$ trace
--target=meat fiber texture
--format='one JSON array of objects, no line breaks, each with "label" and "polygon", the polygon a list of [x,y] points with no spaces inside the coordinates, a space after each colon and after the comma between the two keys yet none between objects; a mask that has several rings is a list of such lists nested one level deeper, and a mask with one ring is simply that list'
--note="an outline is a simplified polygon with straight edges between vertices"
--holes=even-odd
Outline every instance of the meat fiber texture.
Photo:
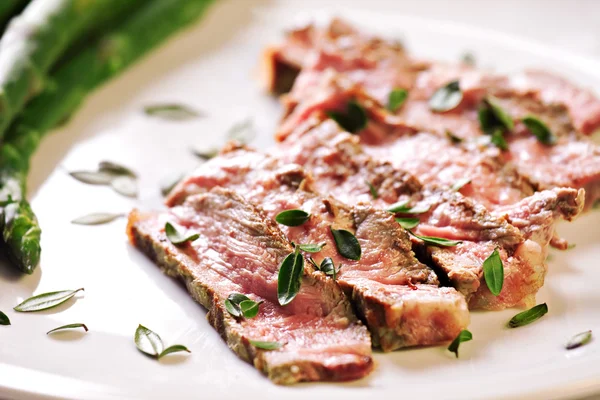
[{"label": "meat fiber texture", "polygon": [[[545,260],[548,245],[554,238],[554,227],[560,218],[571,219],[580,213],[583,204],[582,193],[573,189],[561,189],[539,192],[516,203],[490,212],[481,204],[455,191],[421,183],[412,175],[379,158],[372,157],[364,151],[357,136],[344,132],[332,120],[326,120],[307,129],[300,129],[289,136],[275,152],[286,161],[302,165],[314,175],[314,184],[318,191],[329,194],[349,204],[369,203],[376,207],[385,209],[400,201],[426,211],[409,217],[418,217],[420,222],[414,230],[417,234],[463,241],[455,247],[425,246],[420,240],[414,239],[422,257],[467,298],[470,308],[495,310],[517,305],[530,306],[535,302],[535,294],[543,284],[546,269]],[[499,249],[505,271],[505,283],[499,296],[492,296],[483,279],[482,264],[495,248]],[[377,199],[373,199],[368,183],[377,189]]]},{"label": "meat fiber texture", "polygon": [[[491,167],[509,178],[516,173],[528,183],[534,191],[559,187],[583,188],[586,192],[586,209],[590,209],[600,197],[600,148],[584,136],[600,128],[600,101],[590,91],[576,87],[563,79],[541,71],[529,71],[513,76],[506,76],[476,69],[468,65],[426,62],[412,59],[397,45],[393,45],[383,40],[364,35],[340,21],[334,21],[331,25],[322,29],[308,27],[303,30],[313,31],[312,38],[320,38],[303,47],[303,54],[297,49],[295,59],[304,61],[294,66],[301,71],[290,92],[283,97],[286,118],[281,125],[277,137],[281,140],[317,110],[344,109],[347,97],[360,99],[369,110],[372,123],[368,127],[370,134],[381,139],[382,132],[405,133],[410,132],[416,135],[413,145],[422,148],[426,145],[435,152],[413,152],[410,147],[404,152],[414,154],[413,161],[416,167],[435,175],[447,166],[439,162],[434,169],[430,169],[431,159],[437,160],[438,153],[446,155],[445,160],[466,156],[481,168],[486,169],[488,163],[499,164]],[[477,111],[485,96],[495,96],[515,121],[515,129],[507,135],[509,150],[502,152],[489,148],[489,137],[480,130]],[[464,98],[455,109],[442,113],[430,111],[428,100],[436,90],[453,80],[458,80]],[[536,116],[552,129],[558,142],[551,146],[540,143],[520,121],[523,116]],[[390,91],[399,88],[409,89],[409,97],[402,107],[392,113],[385,109]],[[268,56],[283,61],[296,35],[293,30],[280,46],[271,49]],[[462,146],[473,151],[452,150],[446,139],[447,131],[466,142]],[[462,172],[459,166],[451,165],[451,171],[444,173],[442,179],[451,179]],[[501,196],[491,200],[514,201],[515,193],[497,193]],[[485,186],[480,188],[483,202],[496,195],[490,191],[486,197]],[[390,145],[389,138],[374,144]],[[277,80],[277,74],[270,74],[268,79]],[[356,49],[362,49],[362,57],[357,56]],[[441,138],[437,143],[431,134]],[[501,168],[506,165],[511,165],[506,171]],[[397,147],[408,148],[400,142]]]},{"label": "meat fiber texture", "polygon": [[[256,208],[231,191],[218,188],[207,193],[190,197],[181,205],[161,213],[143,213],[135,210],[129,215],[128,234],[132,243],[150,257],[169,275],[182,279],[193,297],[208,310],[207,318],[233,351],[264,373],[276,384],[290,384],[302,381],[341,381],[357,379],[366,376],[373,368],[370,337],[367,330],[356,318],[347,298],[333,280],[316,271],[307,263],[302,276],[300,290],[294,301],[284,307],[277,303],[277,276],[280,262],[294,250],[277,225]],[[254,301],[262,301],[258,315],[254,318],[236,318],[227,312],[224,302],[232,292],[245,294]],[[168,220],[200,235],[198,240],[178,246],[172,245],[165,235],[164,226]],[[275,350],[264,350],[252,344],[250,340],[276,342],[284,346]]]},{"label": "meat fiber texture", "polygon": [[[470,323],[465,299],[452,288],[441,288],[434,272],[415,258],[408,235],[394,219],[393,215],[365,204],[348,206],[330,197],[323,197],[314,191],[312,178],[298,165],[284,163],[272,157],[240,147],[230,146],[222,155],[202,165],[175,188],[167,200],[167,204],[172,206],[197,193],[206,192],[216,186],[226,187],[240,194],[249,201],[260,205],[272,219],[282,211],[300,208],[311,215],[310,220],[298,227],[280,226],[289,240],[296,243],[325,243],[325,248],[310,256],[318,266],[325,257],[330,257],[338,269],[337,282],[352,299],[360,315],[370,329],[374,344],[387,351],[410,346],[439,344],[452,339]],[[347,230],[353,233],[359,241],[362,252],[360,260],[349,260],[339,254],[330,228]]]}]

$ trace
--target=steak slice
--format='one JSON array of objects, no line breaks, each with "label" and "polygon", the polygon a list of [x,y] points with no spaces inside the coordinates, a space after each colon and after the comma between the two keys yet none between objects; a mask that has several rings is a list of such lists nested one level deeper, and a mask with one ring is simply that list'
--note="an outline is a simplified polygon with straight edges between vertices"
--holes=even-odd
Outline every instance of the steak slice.
[{"label": "steak slice", "polygon": [[[588,138],[583,136],[573,125],[577,126],[577,121],[571,119],[572,110],[561,105],[542,101],[537,91],[520,92],[511,87],[507,77],[497,76],[480,72],[448,67],[444,68],[436,67],[422,73],[409,100],[397,114],[392,116],[386,115],[384,110],[379,111],[381,122],[400,127],[404,130],[408,127],[417,130],[433,132],[445,138],[448,130],[458,136],[476,143],[487,136],[482,132],[476,112],[484,95],[493,95],[498,103],[515,120],[515,129],[507,135],[508,152],[485,152],[489,158],[490,153],[495,153],[494,157],[502,164],[513,164],[520,175],[528,179],[537,190],[565,187],[582,188],[586,190],[586,202],[588,210],[600,197],[600,148]],[[466,86],[462,103],[457,109],[444,113],[435,113],[429,109],[428,100],[434,91],[452,80],[459,80],[461,87]],[[528,116],[534,116],[545,123],[556,138],[556,143],[552,145],[543,144],[534,136],[520,120]],[[585,102],[591,118],[600,118],[600,101],[592,99],[588,92],[581,92],[581,101]],[[555,169],[557,164],[563,165],[561,169]],[[474,73],[480,79],[473,79]],[[572,87],[567,92],[577,90]]]},{"label": "steak slice", "polygon": [[[489,170],[487,182],[494,182],[495,175],[509,180],[507,187],[516,181],[529,181],[525,185],[540,190],[564,187],[583,188],[586,192],[586,211],[600,199],[600,147],[581,134],[588,134],[600,127],[600,100],[589,91],[581,89],[561,78],[541,71],[530,71],[510,76],[477,69],[463,64],[454,64],[426,62],[411,59],[403,52],[377,52],[364,45],[365,37],[372,41],[377,39],[363,34],[343,23],[335,22],[345,27],[334,40],[324,33],[315,35],[310,43],[303,48],[304,62],[297,66],[302,69],[290,94],[284,98],[285,119],[277,133],[277,139],[282,140],[303,120],[318,110],[344,109],[348,99],[361,98],[371,110],[371,116],[388,128],[370,126],[370,131],[380,132],[399,127],[401,132],[429,132],[443,137],[432,149],[438,150],[428,159],[437,159],[439,154],[452,161],[463,160],[459,165],[439,165],[438,169],[430,169],[426,159],[416,159],[416,163],[432,175],[450,179],[454,175],[461,175],[460,169],[471,166],[481,173]],[[509,150],[505,152],[485,148],[482,144],[490,145],[489,137],[481,132],[477,111],[485,95],[494,95],[515,120],[517,129],[508,136]],[[453,80],[458,80],[463,94],[462,102],[455,109],[442,113],[432,112],[427,101],[437,89]],[[554,146],[540,144],[519,120],[528,115],[535,116],[545,123],[558,138]],[[475,190],[476,199],[485,203],[489,209],[493,204],[504,205],[517,201],[531,193],[526,190],[521,198],[505,197],[505,203],[493,203],[496,191],[476,180],[469,186]],[[409,97],[400,109],[391,114],[385,108],[390,92],[398,88],[410,89]],[[457,137],[473,141],[468,147],[468,152],[450,148],[444,140],[448,131]],[[293,42],[291,33],[278,51],[284,54]],[[417,142],[434,140],[419,133],[416,137]],[[559,172],[555,168],[556,163],[563,165]],[[327,32],[319,29],[312,27],[313,32]],[[336,84],[343,87],[342,91],[334,89]],[[409,152],[416,157],[423,153]],[[417,174],[425,183],[427,178]],[[396,138],[398,129],[392,129]],[[447,173],[439,175],[440,168]]]},{"label": "steak slice", "polygon": [[[219,188],[205,194],[189,197],[185,203],[162,213],[143,213],[135,210],[130,213],[127,231],[132,244],[145,253],[169,275],[183,280],[192,296],[209,311],[206,317],[235,353],[264,373],[276,384],[290,384],[302,381],[341,381],[357,379],[365,376],[372,370],[371,343],[367,330],[356,318],[346,297],[336,284],[306,263],[297,297],[287,306],[279,306],[277,298],[277,279],[280,262],[294,250],[276,224],[266,217],[262,211],[230,191]],[[224,303],[228,296],[235,292],[244,294],[256,301],[263,301],[256,318],[236,318],[227,312]],[[199,234],[199,240],[176,247],[165,237],[164,226],[168,220]],[[273,341],[284,345],[280,349],[269,351],[253,345],[251,341]]]},{"label": "steak slice", "polygon": [[[500,309],[520,304],[533,305],[535,292],[542,286],[546,268],[544,261],[549,241],[557,241],[552,236],[555,224],[560,218],[571,219],[581,211],[582,202],[581,193],[573,189],[562,189],[540,192],[517,203],[491,213],[480,204],[456,192],[431,185],[424,185],[411,175],[387,162],[365,153],[358,137],[342,131],[333,121],[327,120],[297,130],[286,139],[275,152],[287,161],[301,164],[312,172],[317,190],[331,194],[350,204],[368,202],[380,208],[387,208],[399,200],[428,211],[410,217],[419,217],[420,223],[414,230],[417,234],[464,241],[459,246],[449,248],[423,245],[421,241],[416,240],[422,259],[433,264],[451,284],[466,296],[471,308]],[[482,276],[482,263],[498,247],[505,270],[505,283],[501,294],[497,297],[488,292]],[[518,216],[529,212],[530,227],[518,220]],[[371,197],[368,182],[377,190],[377,200]],[[510,224],[514,219],[516,226]]]},{"label": "steak slice", "polygon": [[545,71],[535,70],[527,70],[522,73],[514,75],[510,79],[510,86],[516,90],[526,93],[532,93],[546,105],[560,104],[566,107],[577,130],[585,134],[591,134],[600,128],[600,99],[589,90],[578,87],[565,79],[561,77]]},{"label": "steak slice", "polygon": [[[176,204],[190,194],[209,190],[217,184],[238,192],[250,201],[261,205],[272,219],[283,210],[300,209],[311,214],[310,220],[298,227],[281,226],[281,230],[295,243],[325,243],[325,248],[311,256],[318,265],[327,257],[331,257],[337,269],[342,265],[336,280],[353,301],[372,333],[373,343],[386,351],[409,346],[438,344],[452,339],[470,322],[465,299],[452,288],[439,288],[435,273],[415,258],[408,235],[394,220],[393,215],[366,205],[347,206],[330,197],[322,197],[314,192],[312,179],[299,165],[283,163],[271,157],[231,145],[222,155],[204,164],[175,188],[167,201],[168,205]],[[350,260],[339,254],[330,228],[348,230],[354,234],[360,244],[362,254],[360,260]]]}]

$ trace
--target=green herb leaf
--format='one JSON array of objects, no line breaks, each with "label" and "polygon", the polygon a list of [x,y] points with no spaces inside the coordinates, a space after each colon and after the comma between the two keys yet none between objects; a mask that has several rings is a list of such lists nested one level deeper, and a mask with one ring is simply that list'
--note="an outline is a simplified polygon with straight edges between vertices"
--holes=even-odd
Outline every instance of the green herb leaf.
[{"label": "green herb leaf", "polygon": [[550,130],[548,126],[535,116],[530,115],[523,118],[522,121],[523,123],[532,134],[535,135],[539,142],[548,145],[552,145],[556,144],[557,139]]},{"label": "green herb leaf", "polygon": [[452,342],[448,347],[448,351],[455,353],[457,359],[459,357],[458,350],[461,343],[464,342],[471,341],[472,339],[472,334],[470,331],[466,330],[462,330],[459,334]]},{"label": "green herb leaf", "polygon": [[248,297],[242,294],[238,293],[231,293],[225,301],[225,305],[226,309],[229,313],[235,317],[242,317],[243,313],[240,307],[240,303],[244,301],[252,301]]},{"label": "green herb leaf", "polygon": [[566,349],[569,350],[577,348],[587,344],[592,340],[592,332],[593,331],[589,330],[588,331],[582,332],[572,337],[569,341],[565,346]]},{"label": "green herb leaf", "polygon": [[404,103],[408,97],[408,91],[405,89],[395,89],[390,92],[388,100],[387,109],[392,112],[396,112]]},{"label": "green herb leaf", "polygon": [[144,107],[144,111],[147,115],[161,118],[169,120],[173,120],[180,121],[187,120],[200,117],[201,114],[189,107],[183,105],[177,104],[158,104]]},{"label": "green herb leaf", "polygon": [[247,119],[235,124],[228,130],[227,135],[228,140],[234,140],[242,144],[246,144],[253,140],[256,135],[256,132],[254,128],[254,124],[252,118]]},{"label": "green herb leaf", "polygon": [[499,124],[494,115],[490,107],[483,103],[478,110],[478,118],[480,125],[482,131],[490,135],[497,129]]},{"label": "green herb leaf", "polygon": [[451,190],[457,192],[461,190],[464,186],[471,183],[471,178],[462,178],[464,179],[460,179],[454,183],[454,184],[451,188]]},{"label": "green herb leaf", "polygon": [[495,145],[497,147],[504,151],[508,151],[508,144],[506,140],[503,135],[502,131],[500,129],[496,129],[494,133],[492,134],[491,139],[491,143]]},{"label": "green herb leaf", "polygon": [[115,176],[106,172],[94,171],[73,171],[68,174],[75,179],[83,183],[95,185],[109,185]]},{"label": "green herb leaf", "polygon": [[337,123],[342,128],[346,131],[352,133],[357,133],[365,128],[368,120],[366,111],[360,104],[353,100],[348,102],[346,112],[328,111],[327,115]]},{"label": "green herb leaf", "polygon": [[157,357],[163,352],[164,346],[162,340],[159,335],[149,329],[145,327],[140,324],[136,330],[134,337],[134,341],[138,349],[142,352],[151,356]]},{"label": "green herb leaf", "polygon": [[294,299],[300,290],[301,280],[304,268],[304,258],[297,247],[296,250],[285,257],[279,268],[278,277],[278,301],[280,305],[287,305]]},{"label": "green herb leaf", "polygon": [[173,189],[183,178],[184,174],[179,172],[168,175],[160,181],[160,190],[162,195],[166,197]]},{"label": "green herb leaf", "polygon": [[509,321],[508,326],[512,328],[520,327],[531,323],[535,321],[540,318],[548,312],[548,308],[546,302],[541,304],[537,305],[530,309],[517,314]]},{"label": "green herb leaf", "polygon": [[502,135],[506,131],[512,131],[514,128],[514,122],[510,116],[505,112],[494,97],[488,96],[483,101],[478,111],[478,117],[482,131],[492,136],[492,142],[500,148],[504,150],[507,149],[507,145]]},{"label": "green herb leaf", "polygon": [[71,298],[77,293],[84,290],[83,287],[75,290],[68,290],[45,293],[31,297],[27,299],[15,307],[14,308],[15,311],[24,312],[32,312],[44,310],[60,305]]},{"label": "green herb leaf", "polygon": [[132,198],[136,198],[138,194],[137,180],[133,177],[128,175],[121,175],[113,178],[110,182],[112,188],[118,193],[124,196]]},{"label": "green herb leaf", "polygon": [[498,125],[502,127],[507,131],[512,131],[514,128],[514,122],[510,115],[499,105],[498,99],[492,96],[487,96],[484,100],[484,104],[486,104],[490,109]]},{"label": "green herb leaf", "polygon": [[1,311],[0,312],[0,325],[11,325],[10,321],[7,315]]},{"label": "green herb leaf", "polygon": [[108,161],[101,161],[99,164],[99,171],[102,172],[115,175],[126,175],[136,178],[137,174],[129,168],[114,162]]},{"label": "green herb leaf", "polygon": [[197,157],[205,161],[206,161],[215,157],[219,154],[219,150],[215,148],[211,148],[213,149],[206,150],[192,149],[192,153]]},{"label": "green herb leaf", "polygon": [[165,225],[165,233],[170,242],[175,245],[179,245],[184,243],[193,241],[199,238],[199,234],[195,233],[196,234],[190,234],[186,235],[178,231],[171,223],[167,222]]},{"label": "green herb leaf", "polygon": [[256,302],[244,295],[239,293],[231,293],[225,301],[225,305],[226,309],[229,313],[235,317],[240,317],[251,318],[255,317],[258,313],[260,304],[262,304],[262,301]]},{"label": "green herb leaf", "polygon": [[275,218],[276,221],[281,224],[287,226],[299,226],[303,224],[308,221],[311,215],[302,210],[296,209],[286,210],[279,213]]},{"label": "green herb leaf", "polygon": [[462,241],[458,241],[452,240],[436,237],[428,236],[424,236],[418,235],[413,232],[409,230],[408,232],[415,237],[425,242],[426,244],[435,245],[446,247],[452,247],[462,243]]},{"label": "green herb leaf", "polygon": [[47,332],[47,334],[49,334],[57,331],[69,329],[83,328],[87,333],[88,329],[86,325],[82,323],[74,323],[72,324],[64,325],[53,329]]},{"label": "green herb leaf", "polygon": [[395,219],[404,229],[409,230],[415,228],[420,222],[419,218],[397,218]]},{"label": "green herb leaf", "polygon": [[255,318],[259,311],[260,305],[263,302],[256,302],[252,300],[245,300],[241,302],[240,301],[239,306],[241,311],[244,318]]},{"label": "green herb leaf", "polygon": [[191,351],[186,347],[182,345],[173,345],[165,349],[158,355],[158,359],[159,359],[169,354],[177,352],[184,352],[191,353]]},{"label": "green herb leaf", "polygon": [[391,205],[387,210],[387,211],[395,214],[396,213],[404,213],[410,209],[408,205],[409,201],[405,200],[406,201],[400,201]]},{"label": "green herb leaf", "polygon": [[457,136],[452,132],[450,130],[446,130],[446,136],[452,143],[453,144],[459,144],[463,142],[464,140],[461,138]]},{"label": "green herb leaf", "polygon": [[499,253],[497,247],[484,262],[482,268],[485,281],[490,291],[494,296],[498,296],[502,290],[504,277],[504,273],[503,264]]},{"label": "green herb leaf", "polygon": [[418,205],[414,207],[409,207],[408,205],[409,201],[401,201],[391,205],[387,210],[389,212],[396,214],[396,213],[409,214],[420,214],[428,212],[430,208],[428,205]]},{"label": "green herb leaf", "polygon": [[97,225],[109,223],[117,219],[126,216],[121,213],[92,213],[87,215],[76,218],[71,221],[72,224],[85,225]]},{"label": "green herb leaf", "polygon": [[323,243],[315,244],[300,244],[296,245],[299,249],[309,253],[316,253],[321,251],[326,244],[326,242],[321,242]]},{"label": "green herb leaf", "polygon": [[337,247],[339,254],[346,258],[353,260],[360,260],[361,256],[361,250],[360,243],[352,233],[346,230],[342,229],[335,229],[331,226],[330,229]]},{"label": "green herb leaf", "polygon": [[249,343],[257,348],[265,350],[276,350],[282,347],[283,345],[277,342],[261,341],[251,340],[250,338]]},{"label": "green herb leaf", "polygon": [[463,96],[461,89],[460,91],[459,81],[452,81],[440,88],[433,94],[429,100],[429,106],[431,110],[438,112],[444,112],[449,111],[457,107],[461,103]]},{"label": "green herb leaf", "polygon": [[373,199],[377,199],[379,197],[378,194],[377,190],[369,181],[365,181],[369,188],[370,193],[373,198]]},{"label": "green herb leaf", "polygon": [[318,269],[326,275],[331,276],[333,280],[336,280],[337,274],[339,270],[340,269],[336,270],[335,265],[331,257],[327,257],[322,260],[321,264]]}]

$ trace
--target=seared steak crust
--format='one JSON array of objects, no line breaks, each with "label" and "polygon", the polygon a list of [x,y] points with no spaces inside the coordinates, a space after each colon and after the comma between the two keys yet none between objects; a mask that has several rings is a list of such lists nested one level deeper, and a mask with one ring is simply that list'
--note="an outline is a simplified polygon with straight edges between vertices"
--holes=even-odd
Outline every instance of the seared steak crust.
[{"label": "seared steak crust", "polygon": [[[453,339],[468,323],[469,319],[465,299],[451,288],[437,288],[438,281],[434,272],[415,258],[407,233],[395,222],[392,214],[361,204],[351,207],[330,197],[322,197],[315,193],[311,176],[304,173],[302,168],[296,164],[287,164],[273,158],[242,148],[230,147],[225,153],[200,167],[177,187],[168,200],[169,204],[193,192],[210,190],[217,176],[221,178],[219,184],[234,190],[257,204],[261,204],[270,217],[274,218],[279,212],[290,209],[301,209],[311,214],[310,220],[298,227],[280,227],[289,239],[296,243],[326,243],[325,248],[311,256],[318,265],[326,257],[331,257],[337,267],[341,266],[337,279],[338,283],[353,299],[373,335],[373,342],[386,351],[408,346],[435,344]],[[354,234],[361,246],[362,255],[360,260],[355,261],[344,258],[338,252],[330,228],[348,230]],[[383,313],[390,318],[370,318]],[[418,304],[421,291],[424,301],[422,307]],[[431,323],[433,317],[438,323]]]},{"label": "seared steak crust", "polygon": [[[207,317],[233,351],[267,375],[274,383],[287,384],[303,381],[341,381],[361,378],[372,370],[371,343],[367,330],[354,316],[350,304],[338,286],[330,279],[306,265],[299,294],[290,305],[283,307],[277,303],[277,274],[280,262],[292,251],[292,246],[276,225],[259,210],[230,191],[217,188],[209,193],[191,197],[183,205],[172,208],[168,213],[142,213],[134,209],[129,217],[128,234],[132,243],[150,257],[169,275],[182,279],[193,297],[209,311]],[[224,301],[233,292],[242,293],[256,301],[263,301],[258,316],[251,319],[235,318],[225,310]],[[176,248],[165,238],[164,225],[166,221],[172,221],[200,234],[200,239]],[[263,350],[251,344],[249,340],[272,341],[284,344],[281,349],[269,351]]]}]

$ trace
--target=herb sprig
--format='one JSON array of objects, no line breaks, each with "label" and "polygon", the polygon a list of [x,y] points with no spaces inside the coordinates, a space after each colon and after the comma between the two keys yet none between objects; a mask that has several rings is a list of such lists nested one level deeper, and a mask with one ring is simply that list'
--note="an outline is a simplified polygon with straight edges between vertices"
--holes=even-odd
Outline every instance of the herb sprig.
[{"label": "herb sprig", "polygon": [[166,103],[162,104],[157,104],[144,107],[145,114],[151,116],[174,121],[181,121],[198,118],[202,116],[202,114],[188,106],[172,103]]},{"label": "herb sprig", "polygon": [[585,345],[589,343],[592,339],[592,332],[593,331],[589,330],[580,333],[572,337],[569,341],[565,346],[566,350],[571,350]]},{"label": "herb sprig", "polygon": [[83,328],[85,332],[88,332],[88,328],[85,324],[81,323],[72,323],[74,324],[69,324],[57,327],[47,332],[46,334],[50,334],[58,331],[70,329]]},{"label": "herb sprig", "polygon": [[350,100],[346,106],[346,112],[334,111],[327,111],[327,115],[337,123],[341,128],[350,133],[357,133],[366,127],[368,120],[366,110],[356,100]]},{"label": "herb sprig", "polygon": [[170,242],[175,245],[181,245],[185,243],[194,241],[198,239],[200,235],[197,233],[191,233],[187,234],[187,235],[183,233],[172,224],[170,222],[166,222],[165,227],[165,233]]},{"label": "herb sprig", "polygon": [[547,125],[538,118],[532,115],[528,115],[522,119],[523,123],[532,134],[537,138],[540,143],[547,145],[552,145],[556,144],[557,140],[556,136],[552,132]]},{"label": "herb sprig", "polygon": [[398,89],[395,89],[390,92],[388,99],[388,103],[386,108],[391,112],[396,112],[404,103],[407,99],[409,94],[407,90],[402,88]]},{"label": "herb sprig", "polygon": [[286,210],[281,212],[276,215],[275,220],[280,224],[287,226],[293,227],[302,225],[310,219],[311,214],[308,213],[302,210],[296,209]]},{"label": "herb sprig", "polygon": [[134,341],[138,349],[142,352],[152,357],[159,359],[166,355],[171,353],[184,351],[190,353],[192,352],[183,345],[174,345],[164,349],[164,345],[162,340],[159,335],[140,324],[136,330],[134,337]]},{"label": "herb sprig", "polygon": [[502,290],[504,278],[504,270],[502,260],[498,251],[497,247],[486,259],[483,264],[482,268],[485,281],[489,290],[494,296],[498,296]]},{"label": "herb sprig", "polygon": [[470,331],[466,330],[462,330],[459,334],[451,343],[448,347],[448,351],[453,352],[457,358],[459,357],[459,353],[458,352],[460,344],[464,342],[471,341],[472,339],[472,334]]},{"label": "herb sprig", "polygon": [[304,269],[304,258],[297,246],[294,251],[285,257],[280,265],[278,275],[278,284],[277,288],[278,294],[278,303],[283,306],[289,304],[297,295],[300,289],[301,283],[301,279]]},{"label": "herb sprig", "polygon": [[100,161],[97,171],[75,171],[69,172],[70,176],[79,181],[86,184],[110,186],[116,192],[127,197],[136,198],[138,194],[137,174],[129,168],[114,162],[108,161]]},{"label": "herb sprig", "polygon": [[232,316],[236,317],[253,318],[258,315],[260,305],[263,303],[262,301],[258,302],[253,301],[245,295],[238,293],[231,293],[225,301],[225,305],[226,309]]},{"label": "herb sprig", "polygon": [[28,298],[15,307],[14,310],[20,312],[34,312],[49,309],[57,306],[69,300],[79,292],[85,290],[82,288],[74,290],[67,290],[44,293]]},{"label": "herb sprig", "polygon": [[530,309],[517,314],[509,321],[508,326],[511,328],[515,328],[527,325],[537,320],[543,316],[548,312],[548,307],[546,303],[542,303],[535,306]]},{"label": "herb sprig", "polygon": [[338,251],[340,255],[351,260],[360,260],[362,251],[360,244],[356,237],[351,232],[344,229],[335,229],[332,227],[329,228],[333,236]]},{"label": "herb sprig", "polygon": [[450,82],[436,90],[436,92],[429,98],[429,105],[430,109],[436,112],[447,112],[457,107],[461,102],[463,98],[463,94],[460,88],[459,81],[455,80]]}]

